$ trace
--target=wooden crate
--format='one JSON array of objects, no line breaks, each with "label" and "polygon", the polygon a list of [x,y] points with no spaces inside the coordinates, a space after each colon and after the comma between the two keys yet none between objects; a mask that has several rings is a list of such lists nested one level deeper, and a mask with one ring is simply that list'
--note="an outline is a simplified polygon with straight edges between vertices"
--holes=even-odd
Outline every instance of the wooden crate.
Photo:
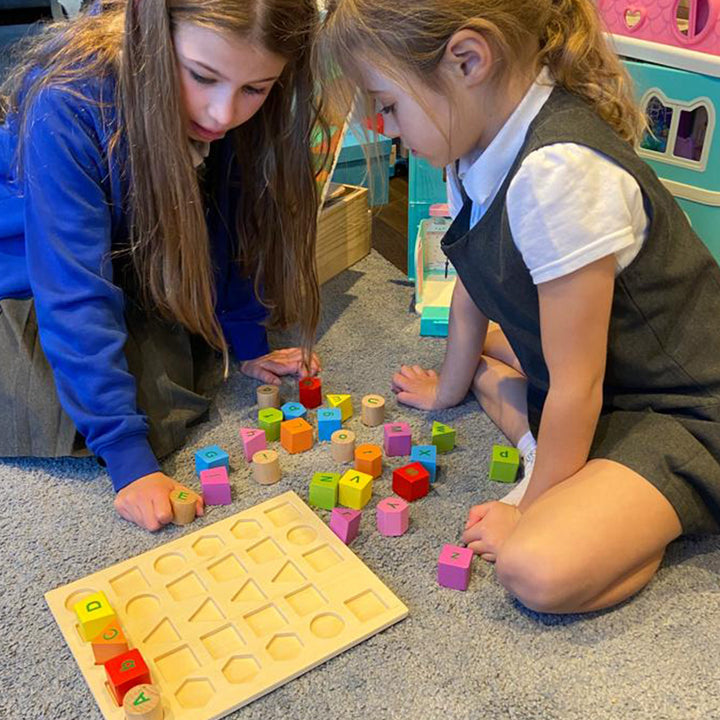
[{"label": "wooden crate", "polygon": [[317,247],[317,261],[319,280],[321,284],[343,271],[369,254],[371,247],[371,218],[368,206],[368,190],[362,187],[344,186],[346,191],[339,199],[326,203],[319,216]]}]

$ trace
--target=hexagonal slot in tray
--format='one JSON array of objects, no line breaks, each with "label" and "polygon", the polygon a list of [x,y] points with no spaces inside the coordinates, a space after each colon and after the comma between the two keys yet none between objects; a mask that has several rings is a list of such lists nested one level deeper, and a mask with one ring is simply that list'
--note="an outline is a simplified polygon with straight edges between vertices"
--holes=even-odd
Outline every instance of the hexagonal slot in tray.
[{"label": "hexagonal slot in tray", "polygon": [[232,527],[230,531],[237,539],[252,539],[259,536],[262,531],[262,527],[258,521],[250,519],[240,519]]},{"label": "hexagonal slot in tray", "polygon": [[259,672],[262,667],[255,657],[251,655],[236,655],[229,660],[224,666],[222,671],[228,682],[235,684],[239,684],[251,681]]},{"label": "hexagonal slot in tray", "polygon": [[273,637],[266,647],[268,653],[275,661],[285,661],[295,659],[301,652],[304,645],[296,633],[280,633]]},{"label": "hexagonal slot in tray", "polygon": [[237,629],[232,623],[231,622],[219,629],[215,630],[200,637],[201,641],[211,656],[215,659],[231,654],[243,648],[246,644],[243,637]]},{"label": "hexagonal slot in tray", "polygon": [[212,683],[209,679],[202,677],[187,679],[178,689],[175,694],[178,703],[184,708],[188,709],[201,708],[208,704],[215,694],[215,689]]},{"label": "hexagonal slot in tray", "polygon": [[208,557],[216,555],[217,553],[221,551],[225,544],[219,536],[215,535],[207,535],[201,537],[192,544],[192,549],[199,557]]}]

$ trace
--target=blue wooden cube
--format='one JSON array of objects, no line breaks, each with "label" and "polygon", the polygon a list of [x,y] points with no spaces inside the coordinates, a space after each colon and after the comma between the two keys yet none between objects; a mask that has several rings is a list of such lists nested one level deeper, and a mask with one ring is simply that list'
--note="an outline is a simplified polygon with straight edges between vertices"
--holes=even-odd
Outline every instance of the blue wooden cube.
[{"label": "blue wooden cube", "polygon": [[229,455],[217,445],[210,445],[195,452],[195,471],[198,476],[201,471],[219,467],[226,467],[229,471]]},{"label": "blue wooden cube", "polygon": [[298,402],[287,402],[280,408],[286,421],[298,418],[302,418],[305,419],[307,414],[307,410],[304,405]]},{"label": "blue wooden cube", "polygon": [[331,441],[331,437],[334,431],[342,429],[341,411],[340,408],[320,408],[317,412],[318,434],[319,441]]},{"label": "blue wooden cube", "polygon": [[430,480],[433,484],[436,480],[437,462],[437,447],[434,445],[425,445],[421,446],[414,446],[411,451],[411,462],[420,462],[430,474]]}]

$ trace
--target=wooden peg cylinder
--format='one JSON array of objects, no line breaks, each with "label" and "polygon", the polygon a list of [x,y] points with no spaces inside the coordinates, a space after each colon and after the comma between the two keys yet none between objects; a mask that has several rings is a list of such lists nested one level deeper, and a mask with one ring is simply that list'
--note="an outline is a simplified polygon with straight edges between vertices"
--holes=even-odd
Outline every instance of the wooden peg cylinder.
[{"label": "wooden peg cylinder", "polygon": [[341,463],[352,462],[354,458],[355,446],[355,433],[349,430],[343,429],[334,431],[331,437],[331,453],[334,460]]},{"label": "wooden peg cylinder", "polygon": [[162,720],[164,714],[160,694],[156,686],[149,684],[140,684],[130,689],[126,694],[123,701],[123,707],[125,714],[126,720]]},{"label": "wooden peg cylinder", "polygon": [[263,385],[257,388],[257,403],[260,408],[280,408],[279,393],[279,389],[277,386],[269,385]]},{"label": "wooden peg cylinder", "polygon": [[170,493],[170,499],[173,510],[173,523],[177,525],[186,525],[194,521],[196,514],[196,504],[199,497],[194,493],[182,488],[177,488]]},{"label": "wooden peg cylinder", "polygon": [[252,463],[254,479],[261,485],[268,485],[273,484],[279,481],[281,476],[278,454],[273,450],[263,450],[254,454]]},{"label": "wooden peg cylinder", "polygon": [[362,402],[362,421],[366,426],[374,427],[384,423],[385,417],[385,399],[379,395],[371,394],[363,397]]}]

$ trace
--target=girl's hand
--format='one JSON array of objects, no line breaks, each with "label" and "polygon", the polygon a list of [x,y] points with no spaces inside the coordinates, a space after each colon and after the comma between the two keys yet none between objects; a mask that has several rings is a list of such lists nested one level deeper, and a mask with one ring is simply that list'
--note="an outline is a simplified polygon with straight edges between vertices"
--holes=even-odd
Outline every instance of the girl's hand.
[{"label": "girl's hand", "polygon": [[[156,472],[142,477],[128,485],[119,491],[114,502],[117,512],[125,519],[153,532],[158,530],[173,520],[173,511],[169,496],[171,492],[177,488],[189,490],[161,472]],[[199,496],[196,507],[196,515],[203,516],[203,500]]]},{"label": "girl's hand", "polygon": [[500,502],[494,501],[471,507],[461,540],[474,552],[489,562],[495,562],[498,554],[504,543],[514,530],[521,516],[520,512],[517,507]]},{"label": "girl's hand", "polygon": [[438,403],[437,390],[439,379],[437,373],[433,370],[427,370],[417,366],[402,366],[400,371],[392,377],[392,389],[396,394],[398,402],[423,410],[441,409],[449,406]]},{"label": "girl's hand", "polygon": [[309,371],[304,367],[302,348],[287,348],[274,351],[258,358],[242,362],[240,366],[241,373],[267,384],[280,385],[282,376],[289,375],[295,375],[301,377],[317,375],[321,369],[320,360],[314,352],[311,356]]}]

